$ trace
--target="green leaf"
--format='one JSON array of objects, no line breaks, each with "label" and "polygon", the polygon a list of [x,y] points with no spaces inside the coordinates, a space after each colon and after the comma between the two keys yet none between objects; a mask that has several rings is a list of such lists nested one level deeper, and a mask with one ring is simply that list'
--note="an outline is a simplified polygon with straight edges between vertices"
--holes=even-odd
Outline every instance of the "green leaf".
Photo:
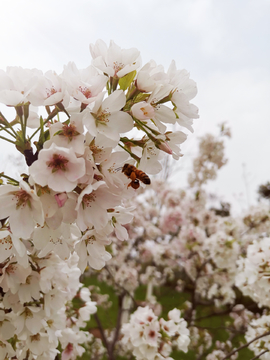
[{"label": "green leaf", "polygon": [[119,85],[121,90],[125,91],[130,85],[134,79],[136,75],[136,70],[133,71],[127,74],[123,77],[119,79]]}]

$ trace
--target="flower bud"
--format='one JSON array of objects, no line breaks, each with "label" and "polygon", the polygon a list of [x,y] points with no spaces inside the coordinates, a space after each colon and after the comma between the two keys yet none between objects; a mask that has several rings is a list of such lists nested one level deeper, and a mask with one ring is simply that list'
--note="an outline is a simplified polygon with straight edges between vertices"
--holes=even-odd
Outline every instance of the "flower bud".
[{"label": "flower bud", "polygon": [[171,149],[166,141],[162,142],[161,142],[157,144],[158,143],[154,144],[161,150],[171,155],[173,153],[172,149]]},{"label": "flower bud", "polygon": [[55,196],[55,200],[56,200],[59,207],[59,208],[63,207],[68,198],[67,194],[65,193],[67,192],[63,192],[63,193],[56,194]]},{"label": "flower bud", "polygon": [[140,120],[144,120],[153,118],[155,114],[154,109],[150,104],[144,101],[142,102],[140,102],[133,105],[131,109],[132,115],[136,118]]}]

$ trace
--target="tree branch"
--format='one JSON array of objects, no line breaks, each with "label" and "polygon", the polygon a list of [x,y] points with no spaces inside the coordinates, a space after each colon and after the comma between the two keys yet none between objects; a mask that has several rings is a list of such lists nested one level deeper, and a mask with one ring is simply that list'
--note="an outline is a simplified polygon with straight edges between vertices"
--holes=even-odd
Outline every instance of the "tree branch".
[{"label": "tree branch", "polygon": [[121,326],[121,321],[123,309],[123,299],[125,294],[124,293],[119,296],[118,306],[119,304],[118,311],[117,322],[114,337],[110,345],[110,350],[113,355],[115,345],[118,339]]},{"label": "tree branch", "polygon": [[270,331],[267,332],[263,334],[258,336],[252,340],[236,349],[230,353],[225,357],[221,360],[225,360],[229,358],[234,354],[242,349],[247,347],[253,342],[265,336],[270,335]]},{"label": "tree branch", "polygon": [[264,351],[260,353],[260,354],[250,360],[255,360],[260,358],[260,356],[267,352],[269,352],[269,350],[264,350]]},{"label": "tree branch", "polygon": [[109,344],[105,335],[102,325],[98,316],[96,312],[94,315],[94,317],[100,331],[101,337],[104,344],[107,350],[109,351]]},{"label": "tree branch", "polygon": [[223,311],[217,312],[212,313],[198,318],[194,319],[194,321],[200,321],[207,318],[216,316],[225,315],[231,312],[232,312],[232,308],[228,309],[227,309]]},{"label": "tree branch", "polygon": [[107,270],[115,285],[117,287],[120,289],[122,289],[125,293],[126,294],[131,298],[134,304],[135,308],[139,307],[138,306],[138,305],[133,295],[126,289],[121,285],[117,283],[116,284],[114,277],[109,268],[106,264],[104,268]]}]

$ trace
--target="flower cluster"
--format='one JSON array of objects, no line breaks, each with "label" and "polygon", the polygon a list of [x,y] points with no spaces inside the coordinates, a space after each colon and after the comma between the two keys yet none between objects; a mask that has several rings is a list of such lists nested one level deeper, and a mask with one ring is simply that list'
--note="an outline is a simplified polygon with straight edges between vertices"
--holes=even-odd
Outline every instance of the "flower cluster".
[{"label": "flower cluster", "polygon": [[[0,252],[1,272],[0,281],[2,302],[0,306],[1,318],[1,350],[4,357],[12,357],[34,359],[54,359],[60,341],[64,359],[70,359],[82,354],[84,350],[80,345],[91,338],[80,329],[96,310],[87,290],[81,288],[79,278],[87,266],[100,270],[112,256],[105,248],[111,241],[109,236],[113,231],[119,240],[127,240],[128,233],[124,225],[131,221],[133,207],[123,208],[123,200],[133,197],[140,184],[136,167],[148,174],[157,174],[161,169],[161,153],[167,153],[178,159],[181,155],[180,144],[186,140],[186,134],[179,130],[172,132],[172,125],[178,124],[192,131],[192,120],[198,117],[198,110],[190,101],[196,94],[196,84],[190,79],[186,70],[178,70],[173,61],[167,72],[152,61],[142,67],[139,51],[135,49],[122,49],[111,40],[109,47],[99,39],[95,44],[89,45],[93,63],[85,69],[78,69],[74,63],[69,63],[59,75],[52,71],[44,73],[36,69],[23,69],[19,67],[10,67],[0,73],[0,103],[15,109],[15,117],[11,122],[0,112],[0,127],[2,139],[14,144],[23,155],[29,168],[19,181],[1,172],[0,201]],[[76,296],[81,299],[80,311],[74,312],[69,302]],[[123,168],[124,163],[134,167],[131,172],[125,172]],[[133,281],[136,288],[136,272]]]},{"label": "flower cluster", "polygon": [[131,315],[129,323],[123,324],[122,329],[123,337],[121,342],[127,349],[132,351],[137,360],[143,360],[147,359],[151,360],[166,359],[173,359],[168,357],[172,350],[172,346],[174,346],[178,349],[187,352],[188,346],[190,342],[189,331],[187,328],[187,323],[184,319],[180,317],[181,313],[178,309],[174,309],[169,312],[167,321],[162,318],[159,319],[147,305],[146,307],[140,307]]},{"label": "flower cluster", "polygon": [[217,171],[227,163],[227,159],[225,159],[224,150],[225,149],[224,142],[221,138],[225,136],[230,137],[230,129],[225,126],[225,122],[220,125],[220,138],[218,139],[210,133],[206,135],[200,139],[199,148],[199,154],[193,161],[193,172],[189,174],[188,181],[191,187],[197,186],[199,187],[206,183],[207,181],[216,179],[217,175]]},{"label": "flower cluster", "polygon": [[[87,342],[90,338],[88,333],[80,330],[81,327],[85,327],[90,315],[96,312],[95,303],[91,301],[89,290],[81,285],[79,278],[81,273],[78,267],[78,255],[73,253],[66,262],[52,252],[51,254],[45,257],[39,257],[32,255],[29,260],[31,266],[26,267],[18,263],[14,257],[5,262],[0,279],[0,284],[3,293],[0,311],[1,316],[0,327],[1,358],[9,358],[15,356],[22,359],[26,357],[41,359],[54,359],[58,352],[57,348],[59,340],[64,353],[69,353],[69,359],[74,359],[85,351],[79,344]],[[82,306],[78,312],[74,312],[71,301],[76,295],[82,300]],[[15,349],[10,346],[10,338],[17,344]]]},{"label": "flower cluster", "polygon": [[270,267],[269,263],[270,255],[270,237],[266,237],[255,241],[247,247],[247,257],[238,259],[238,273],[236,277],[236,284],[241,290],[244,294],[249,296],[255,300],[260,306],[266,306],[270,307],[269,284],[269,275]]}]

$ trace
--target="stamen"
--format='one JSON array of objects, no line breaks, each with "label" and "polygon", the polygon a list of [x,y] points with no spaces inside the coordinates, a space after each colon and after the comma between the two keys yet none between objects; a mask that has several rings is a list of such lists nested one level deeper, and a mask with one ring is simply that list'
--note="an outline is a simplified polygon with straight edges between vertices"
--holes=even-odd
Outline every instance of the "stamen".
[{"label": "stamen", "polygon": [[22,189],[19,190],[14,192],[13,191],[14,196],[13,200],[17,201],[16,202],[16,209],[18,209],[20,207],[25,207],[27,204],[31,209],[31,201],[30,203],[31,195],[29,193]]},{"label": "stamen", "polygon": [[53,154],[51,161],[46,162],[47,166],[50,168],[52,168],[52,171],[53,173],[59,170],[62,171],[66,171],[67,169],[67,165],[69,161],[68,159],[67,159],[63,156],[59,154]]},{"label": "stamen", "polygon": [[89,88],[85,87],[79,86],[79,88],[78,88],[81,93],[88,99],[92,97],[92,94]]},{"label": "stamen", "polygon": [[83,197],[83,201],[82,199],[83,204],[83,208],[84,206],[88,207],[91,207],[91,203],[96,201],[96,194],[93,192],[89,194],[85,194]]}]

